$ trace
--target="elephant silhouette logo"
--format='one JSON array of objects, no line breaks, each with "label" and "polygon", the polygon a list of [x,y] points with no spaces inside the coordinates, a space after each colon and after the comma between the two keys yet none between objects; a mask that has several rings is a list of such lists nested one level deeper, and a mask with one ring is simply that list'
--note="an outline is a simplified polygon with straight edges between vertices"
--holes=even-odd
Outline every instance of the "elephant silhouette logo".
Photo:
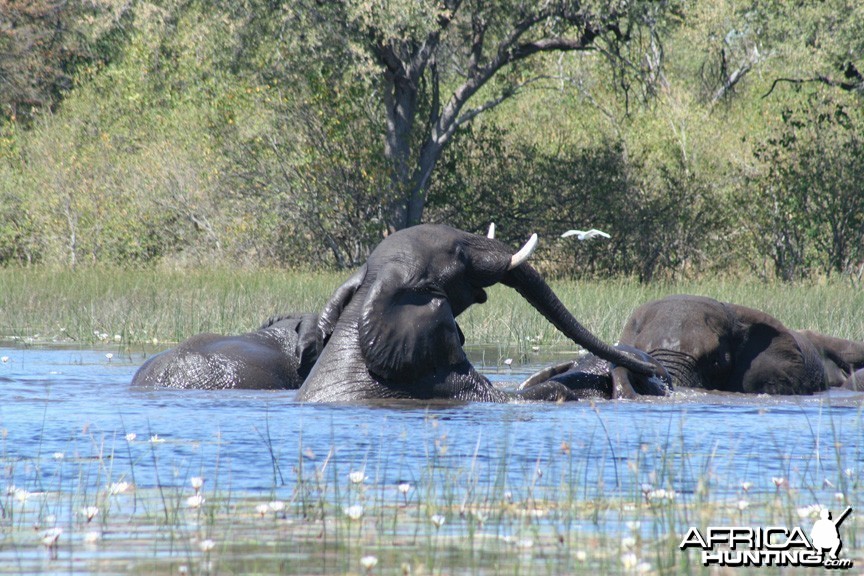
[{"label": "elephant silhouette logo", "polygon": [[820,550],[824,553],[827,549],[830,560],[836,560],[842,545],[842,541],[839,534],[839,526],[852,511],[852,507],[848,507],[837,520],[832,520],[831,513],[827,508],[823,508],[820,512],[820,519],[816,520],[810,533],[811,541],[815,549]]}]

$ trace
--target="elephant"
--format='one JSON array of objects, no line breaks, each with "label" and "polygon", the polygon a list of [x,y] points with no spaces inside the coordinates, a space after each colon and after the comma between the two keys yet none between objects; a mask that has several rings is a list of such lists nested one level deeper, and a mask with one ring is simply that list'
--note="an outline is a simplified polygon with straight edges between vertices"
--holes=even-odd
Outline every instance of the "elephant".
[{"label": "elephant", "polygon": [[842,387],[848,390],[854,391],[856,392],[860,391],[864,391],[864,368],[857,370],[850,375],[843,384]]},{"label": "elephant", "polygon": [[132,380],[134,386],[168,387],[186,389],[268,389],[272,390],[297,389],[309,373],[323,347],[323,341],[317,326],[318,314],[304,313],[269,318],[257,331],[232,336],[204,333],[193,336],[173,348],[150,357],[137,371]]},{"label": "elephant", "polygon": [[536,270],[527,263],[537,243],[536,233],[515,255],[509,247],[493,237],[474,234],[439,224],[421,224],[389,234],[372,252],[364,265],[336,289],[319,316],[318,328],[321,339],[330,338],[296,397],[297,401],[348,402],[395,398],[426,400],[443,399],[462,401],[558,400],[577,399],[567,388],[555,382],[541,383],[529,390],[510,394],[498,388],[474,369],[463,350],[464,336],[455,319],[471,305],[487,301],[486,288],[499,282],[513,288],[566,336],[598,356],[643,374],[655,374],[656,365],[614,348],[596,337],[575,319]]},{"label": "elephant", "polygon": [[811,394],[845,384],[856,370],[864,367],[864,343],[841,339],[807,330],[791,330],[771,315],[754,309],[705,297],[689,295],[673,295],[649,302],[635,309],[624,326],[619,342],[646,352],[666,368],[675,387],[692,388],[734,392],[778,394]]},{"label": "elephant", "polygon": [[671,379],[664,367],[647,353],[633,347],[619,344],[615,347],[653,364],[657,367],[658,376],[649,376],[633,372],[624,367],[618,366],[591,353],[582,354],[576,360],[563,362],[536,372],[518,386],[518,390],[525,392],[549,382],[556,382],[564,385],[575,395],[582,399],[632,399],[643,395],[666,396],[672,391]]}]

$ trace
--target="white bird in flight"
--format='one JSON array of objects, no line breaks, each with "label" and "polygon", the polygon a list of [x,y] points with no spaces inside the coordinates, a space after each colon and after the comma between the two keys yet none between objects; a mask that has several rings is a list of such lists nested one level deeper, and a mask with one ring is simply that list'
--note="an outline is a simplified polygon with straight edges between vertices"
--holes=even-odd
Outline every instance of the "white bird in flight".
[{"label": "white bird in flight", "polygon": [[569,230],[561,235],[562,239],[571,236],[577,236],[577,239],[581,241],[588,240],[597,237],[610,238],[610,235],[602,231],[595,229],[591,229],[586,231],[578,230]]}]

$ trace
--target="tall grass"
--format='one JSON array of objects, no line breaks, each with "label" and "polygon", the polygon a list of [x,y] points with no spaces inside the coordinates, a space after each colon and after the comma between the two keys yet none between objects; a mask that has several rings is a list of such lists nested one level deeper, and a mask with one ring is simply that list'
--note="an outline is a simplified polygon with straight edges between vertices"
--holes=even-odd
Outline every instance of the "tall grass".
[{"label": "tall grass", "polygon": [[[0,339],[16,339],[26,342],[64,342],[90,345],[105,341],[128,345],[171,344],[200,332],[239,333],[256,329],[269,315],[320,310],[334,289],[350,274],[346,272],[295,272],[279,270],[134,270],[103,268],[67,270],[7,268],[0,270]],[[563,302],[584,325],[607,342],[616,340],[630,312],[641,303],[667,294],[684,293],[703,295],[767,311],[792,328],[806,328],[849,339],[864,340],[864,291],[840,282],[802,285],[710,280],[645,285],[629,280],[582,282],[563,280],[550,283]],[[472,307],[458,319],[468,342],[499,347],[499,355],[526,355],[538,347],[563,343],[565,338],[513,290],[502,286],[493,286],[487,304]]]},{"label": "tall grass", "polygon": [[257,329],[270,315],[319,310],[342,279],[341,275],[329,273],[296,273],[274,270],[189,270],[175,271],[98,268],[73,270],[28,269],[10,268],[0,270],[0,338],[39,342],[74,342],[84,344],[119,341],[126,344],[174,343],[200,332],[239,333]]}]

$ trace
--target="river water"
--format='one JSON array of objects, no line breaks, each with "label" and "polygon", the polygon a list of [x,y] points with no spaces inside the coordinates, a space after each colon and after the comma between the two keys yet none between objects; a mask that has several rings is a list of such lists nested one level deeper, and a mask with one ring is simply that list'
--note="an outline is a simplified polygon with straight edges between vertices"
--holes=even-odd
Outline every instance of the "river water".
[{"label": "river water", "polygon": [[[142,489],[164,486],[188,486],[190,477],[199,476],[223,489],[245,494],[290,493],[298,480],[299,466],[338,468],[340,476],[361,470],[377,487],[420,482],[431,474],[454,479],[431,484],[431,490],[454,491],[454,484],[487,493],[504,490],[509,498],[522,499],[533,490],[570,484],[575,498],[629,498],[664,488],[684,499],[709,486],[714,499],[738,500],[794,487],[792,506],[856,504],[864,467],[861,396],[839,390],[813,397],[779,398],[691,393],[666,399],[562,404],[319,405],[295,403],[294,392],[165,390],[133,389],[128,383],[146,356],[107,349],[30,348],[0,347],[0,483],[8,510],[16,490],[69,492],[70,497],[123,481]],[[510,369],[483,365],[479,351],[473,361],[500,387],[514,386],[548,360],[538,358]]]},{"label": "river water", "polygon": [[[274,459],[294,460],[304,451],[308,460],[326,456],[333,447],[346,467],[378,467],[383,482],[414,476],[428,463],[430,447],[446,435],[446,459],[480,454],[486,460],[507,455],[513,483],[521,481],[520,472],[550,461],[563,450],[590,464],[586,477],[605,488],[648,479],[626,474],[619,463],[638,454],[649,454],[658,445],[684,455],[700,465],[710,465],[715,476],[734,489],[740,481],[769,488],[772,476],[811,482],[863,469],[861,396],[837,390],[820,396],[775,398],[731,395],[687,394],[670,399],[562,404],[464,404],[367,406],[295,404],[294,392],[163,390],[135,389],[128,385],[145,355],[96,350],[0,348],[0,425],[4,458],[23,462],[39,459],[42,478],[51,478],[67,458],[93,457],[98,452],[113,451],[115,477],[123,474],[124,460],[135,455],[126,445],[146,447],[152,437],[172,469],[184,475],[208,474],[218,465],[236,490],[257,490],[272,487]],[[477,366],[501,387],[515,386],[541,365],[527,363],[511,369]],[[686,492],[698,471],[672,466],[679,477],[671,479],[676,489]],[[135,471],[137,485],[156,485],[156,471],[142,465]],[[38,482],[38,477],[25,477],[14,482]]]}]

